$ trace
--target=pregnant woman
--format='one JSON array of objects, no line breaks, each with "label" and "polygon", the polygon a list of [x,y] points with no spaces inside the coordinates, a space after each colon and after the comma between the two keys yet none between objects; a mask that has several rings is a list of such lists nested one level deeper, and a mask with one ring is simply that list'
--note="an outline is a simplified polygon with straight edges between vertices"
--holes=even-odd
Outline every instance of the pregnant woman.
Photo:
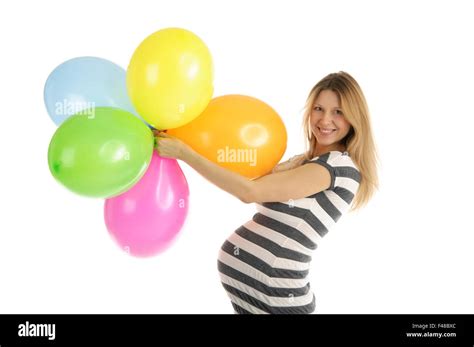
[{"label": "pregnant woman", "polygon": [[256,203],[257,212],[252,219],[241,226],[223,243],[218,258],[218,268],[223,286],[229,297],[235,312],[246,314],[305,314],[315,311],[315,297],[310,288],[308,277],[312,253],[316,248],[321,239],[346,212],[360,208],[368,202],[377,187],[376,155],[367,104],[362,91],[355,79],[344,71],[327,75],[313,87],[308,96],[303,117],[303,124],[307,149],[304,153],[276,166],[271,173],[252,180],[221,167],[197,153],[181,141],[163,132],[156,132],[158,153],[162,156],[181,159],[215,185],[240,199],[243,203]]}]

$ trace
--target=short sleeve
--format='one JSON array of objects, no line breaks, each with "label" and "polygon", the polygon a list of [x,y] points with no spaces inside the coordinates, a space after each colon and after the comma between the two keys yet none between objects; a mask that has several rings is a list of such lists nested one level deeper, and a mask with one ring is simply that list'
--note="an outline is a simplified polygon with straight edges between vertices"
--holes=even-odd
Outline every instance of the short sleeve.
[{"label": "short sleeve", "polygon": [[308,163],[315,163],[324,166],[329,171],[331,179],[329,190],[333,190],[337,187],[341,187],[346,189],[350,188],[349,191],[357,191],[361,178],[360,173],[347,152],[332,151],[305,162]]}]

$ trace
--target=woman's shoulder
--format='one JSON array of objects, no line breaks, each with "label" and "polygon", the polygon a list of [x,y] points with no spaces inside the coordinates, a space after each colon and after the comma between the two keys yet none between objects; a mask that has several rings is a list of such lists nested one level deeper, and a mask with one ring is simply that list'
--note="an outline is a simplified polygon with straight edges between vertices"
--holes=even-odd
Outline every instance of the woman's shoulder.
[{"label": "woman's shoulder", "polygon": [[355,165],[353,160],[349,153],[350,152],[345,151],[341,152],[342,151],[332,151],[330,152],[333,158],[333,161],[336,161],[344,163],[352,163],[352,165]]},{"label": "woman's shoulder", "polygon": [[340,161],[352,161],[351,157],[347,151],[341,151],[333,150],[314,157],[310,159],[306,159],[307,162],[312,161],[323,161],[329,163]]},{"label": "woman's shoulder", "polygon": [[351,157],[349,151],[341,151],[333,150],[335,151],[330,151],[315,157],[309,160],[306,160],[306,162],[316,162],[323,163],[330,166],[334,168],[341,167],[351,167],[358,171],[360,171],[354,161]]}]

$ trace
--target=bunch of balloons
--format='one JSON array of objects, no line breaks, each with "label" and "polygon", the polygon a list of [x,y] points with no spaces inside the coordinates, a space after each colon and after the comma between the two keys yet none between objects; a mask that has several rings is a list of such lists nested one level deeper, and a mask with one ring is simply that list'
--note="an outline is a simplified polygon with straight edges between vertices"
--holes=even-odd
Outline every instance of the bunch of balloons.
[{"label": "bunch of balloons", "polygon": [[186,178],[175,159],[160,157],[154,149],[155,144],[152,129],[164,130],[186,143],[197,152],[217,164],[251,178],[256,178],[269,172],[278,163],[286,149],[286,130],[280,117],[270,106],[253,97],[241,95],[225,95],[213,99],[213,62],[208,48],[200,38],[188,30],[177,28],[166,28],[151,34],[136,48],[126,71],[110,61],[94,57],[79,57],[64,62],[52,71],[45,84],[44,97],[47,112],[58,127],[51,140],[48,151],[48,162],[50,171],[57,181],[72,191],[83,196],[105,199],[104,216],[106,227],[119,246],[133,256],[148,257],[161,253],[171,245],[184,224],[188,210],[189,190]]}]

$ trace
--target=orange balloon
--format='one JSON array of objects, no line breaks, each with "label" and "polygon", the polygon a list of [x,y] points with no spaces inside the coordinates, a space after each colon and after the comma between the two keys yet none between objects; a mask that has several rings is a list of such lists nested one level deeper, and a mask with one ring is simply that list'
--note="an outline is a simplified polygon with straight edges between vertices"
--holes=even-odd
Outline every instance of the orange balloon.
[{"label": "orange balloon", "polygon": [[167,133],[180,139],[202,155],[221,166],[252,179],[259,177],[270,172],[282,157],[286,149],[287,139],[287,132],[282,120],[275,110],[265,103],[253,97],[241,95],[226,95],[212,99],[205,110],[194,120],[181,127],[169,129]]}]

